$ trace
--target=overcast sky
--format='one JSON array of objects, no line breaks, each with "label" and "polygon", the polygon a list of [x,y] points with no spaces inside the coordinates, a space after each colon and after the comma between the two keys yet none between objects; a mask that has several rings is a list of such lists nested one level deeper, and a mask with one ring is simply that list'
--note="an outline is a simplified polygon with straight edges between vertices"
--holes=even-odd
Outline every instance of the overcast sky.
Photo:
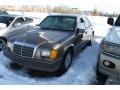
[{"label": "overcast sky", "polygon": [[47,6],[45,5],[55,6],[62,5],[66,5],[70,7],[76,8],[76,7],[80,9],[81,10],[91,10],[95,8],[96,8],[101,11],[108,12],[114,12],[114,11],[118,13],[120,12],[120,0],[0,0],[0,5],[43,5]]}]

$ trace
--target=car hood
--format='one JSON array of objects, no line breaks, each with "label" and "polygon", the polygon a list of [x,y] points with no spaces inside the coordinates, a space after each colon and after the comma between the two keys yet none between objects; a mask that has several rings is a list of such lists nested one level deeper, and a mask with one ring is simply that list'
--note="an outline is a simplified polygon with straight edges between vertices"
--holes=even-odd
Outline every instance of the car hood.
[{"label": "car hood", "polygon": [[105,40],[106,41],[113,43],[120,44],[120,27],[115,26],[111,28],[110,29],[110,33],[109,31],[106,37]]},{"label": "car hood", "polygon": [[23,42],[28,44],[37,45],[42,45],[43,44],[48,45],[56,43],[60,43],[64,40],[71,36],[73,33],[73,32],[64,31],[50,30],[41,30],[41,29],[37,27],[33,28],[34,27],[30,28],[33,30],[30,30],[24,33],[25,34],[21,34],[18,36],[14,37],[15,41],[18,42]]}]

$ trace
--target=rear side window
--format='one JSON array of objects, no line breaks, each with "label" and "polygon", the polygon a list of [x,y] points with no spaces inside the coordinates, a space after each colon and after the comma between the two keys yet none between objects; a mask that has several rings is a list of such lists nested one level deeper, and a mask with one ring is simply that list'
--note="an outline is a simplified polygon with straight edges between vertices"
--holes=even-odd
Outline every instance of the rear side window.
[{"label": "rear side window", "polygon": [[83,18],[79,18],[79,22],[78,20],[79,24],[78,22],[77,27],[81,29],[85,29],[85,23]]}]

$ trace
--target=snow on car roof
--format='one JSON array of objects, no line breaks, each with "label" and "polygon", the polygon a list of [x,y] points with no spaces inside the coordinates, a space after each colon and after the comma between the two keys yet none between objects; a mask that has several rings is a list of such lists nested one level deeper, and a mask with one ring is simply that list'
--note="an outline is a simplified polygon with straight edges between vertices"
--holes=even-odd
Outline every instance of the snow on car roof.
[{"label": "snow on car roof", "polygon": [[15,17],[13,18],[18,17],[26,17],[22,15],[0,15],[1,16],[11,17]]},{"label": "snow on car roof", "polygon": [[54,13],[52,14],[47,15],[50,16],[70,16],[75,17],[84,16],[81,14],[62,14],[58,13]]}]

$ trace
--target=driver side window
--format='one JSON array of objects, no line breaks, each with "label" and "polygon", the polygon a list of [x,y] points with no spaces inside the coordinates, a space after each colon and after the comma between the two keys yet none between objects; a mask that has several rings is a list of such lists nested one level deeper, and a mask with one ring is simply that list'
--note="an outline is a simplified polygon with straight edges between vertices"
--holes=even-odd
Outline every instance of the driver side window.
[{"label": "driver side window", "polygon": [[85,22],[83,18],[79,18],[78,28],[84,30],[85,30]]},{"label": "driver side window", "polygon": [[24,20],[21,16],[21,18],[16,19],[13,25],[13,26],[22,25],[24,21]]}]

